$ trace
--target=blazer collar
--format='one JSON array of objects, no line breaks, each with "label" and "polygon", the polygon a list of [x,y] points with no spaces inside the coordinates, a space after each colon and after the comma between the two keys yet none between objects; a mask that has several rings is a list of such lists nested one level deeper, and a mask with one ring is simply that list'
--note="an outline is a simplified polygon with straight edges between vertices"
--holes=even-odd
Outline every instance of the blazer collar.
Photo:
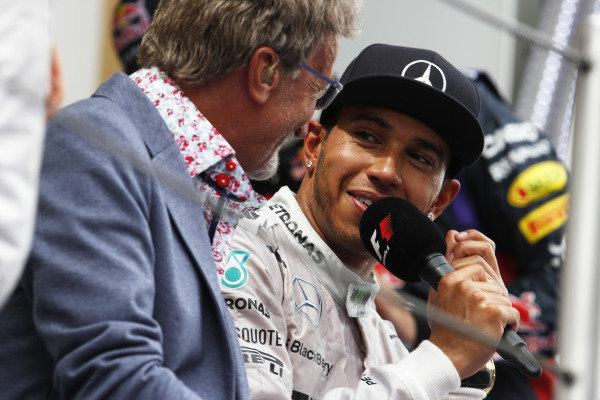
[{"label": "blazer collar", "polygon": [[116,103],[125,110],[129,111],[128,116],[138,129],[148,149],[151,159],[170,146],[175,143],[173,138],[162,118],[146,95],[140,89],[125,73],[118,72],[100,86],[93,96],[105,97],[110,99]]}]

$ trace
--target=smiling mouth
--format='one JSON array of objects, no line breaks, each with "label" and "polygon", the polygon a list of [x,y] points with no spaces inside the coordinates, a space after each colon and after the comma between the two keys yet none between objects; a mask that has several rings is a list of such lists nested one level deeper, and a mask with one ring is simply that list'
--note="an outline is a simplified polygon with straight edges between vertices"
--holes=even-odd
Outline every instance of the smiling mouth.
[{"label": "smiling mouth", "polygon": [[367,206],[367,207],[371,205],[373,202],[372,200],[362,197],[358,196],[354,196],[355,198]]},{"label": "smiling mouth", "polygon": [[359,193],[356,193],[348,192],[348,195],[354,199],[356,201],[362,203],[365,207],[365,208],[370,206],[377,199],[373,199],[372,196],[368,196],[368,197]]}]

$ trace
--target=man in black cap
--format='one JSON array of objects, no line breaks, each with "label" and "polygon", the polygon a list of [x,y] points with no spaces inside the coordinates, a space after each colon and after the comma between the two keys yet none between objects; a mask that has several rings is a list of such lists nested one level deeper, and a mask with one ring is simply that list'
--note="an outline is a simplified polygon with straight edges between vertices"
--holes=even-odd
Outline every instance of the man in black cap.
[{"label": "man in black cap", "polygon": [[[457,195],[460,185],[453,177],[464,167],[478,159],[483,147],[483,135],[476,118],[480,102],[475,86],[446,60],[433,51],[385,45],[373,45],[364,50],[348,67],[341,79],[342,91],[322,113],[321,124],[313,121],[304,143],[304,156],[307,173],[296,196],[284,187],[259,211],[245,214],[237,230],[221,283],[222,291],[235,323],[253,398],[331,399],[346,398],[400,398],[404,399],[483,398],[491,382],[491,372],[477,385],[461,385],[461,381],[477,372],[492,356],[494,349],[434,323],[431,338],[409,353],[397,336],[393,326],[378,315],[372,302],[379,289],[372,272],[376,262],[365,250],[359,237],[359,221],[367,206],[381,198],[391,196],[405,198],[434,220]],[[495,259],[493,242],[477,231],[449,232],[447,259],[457,271],[442,278],[437,295],[430,296],[431,304],[499,340],[506,325],[518,325],[518,312],[512,308]]]}]

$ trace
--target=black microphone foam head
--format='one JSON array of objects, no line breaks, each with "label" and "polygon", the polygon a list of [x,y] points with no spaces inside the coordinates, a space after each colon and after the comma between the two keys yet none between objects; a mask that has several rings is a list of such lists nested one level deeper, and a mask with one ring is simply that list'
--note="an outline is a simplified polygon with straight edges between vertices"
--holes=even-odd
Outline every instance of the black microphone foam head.
[{"label": "black microphone foam head", "polygon": [[396,197],[389,197],[378,200],[366,209],[361,218],[359,228],[362,242],[369,252],[393,274],[399,278],[409,282],[419,281],[418,272],[419,266],[426,256],[436,252],[444,255],[446,251],[446,244],[443,234],[432,221],[409,201]]}]

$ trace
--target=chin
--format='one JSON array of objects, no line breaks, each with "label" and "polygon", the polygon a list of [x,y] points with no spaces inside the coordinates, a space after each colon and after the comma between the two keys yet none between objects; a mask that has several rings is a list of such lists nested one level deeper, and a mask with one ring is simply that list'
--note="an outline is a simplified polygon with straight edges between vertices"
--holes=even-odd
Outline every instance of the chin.
[{"label": "chin", "polygon": [[337,229],[337,240],[348,250],[355,252],[363,249],[363,247],[358,228],[358,226],[348,226],[346,225]]},{"label": "chin", "polygon": [[252,180],[261,181],[267,180],[274,176],[278,169],[279,159],[279,155],[277,151],[258,168],[251,172],[247,172],[247,176]]}]

